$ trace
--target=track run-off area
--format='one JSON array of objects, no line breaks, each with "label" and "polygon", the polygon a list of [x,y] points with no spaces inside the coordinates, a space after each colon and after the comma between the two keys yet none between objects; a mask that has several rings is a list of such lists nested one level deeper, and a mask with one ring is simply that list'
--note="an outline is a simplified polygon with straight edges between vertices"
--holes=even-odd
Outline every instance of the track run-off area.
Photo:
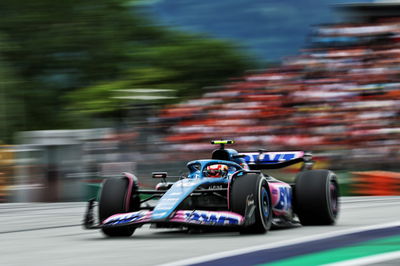
[{"label": "track run-off area", "polygon": [[0,204],[0,265],[10,266],[17,265],[130,265],[280,265],[400,265],[400,197],[342,197],[341,202],[341,211],[337,224],[333,226],[295,226],[291,228],[270,230],[266,235],[241,235],[236,232],[190,232],[174,229],[153,229],[146,225],[136,230],[132,237],[123,239],[112,239],[104,237],[99,230],[84,230],[81,224],[87,203],[14,203]]}]

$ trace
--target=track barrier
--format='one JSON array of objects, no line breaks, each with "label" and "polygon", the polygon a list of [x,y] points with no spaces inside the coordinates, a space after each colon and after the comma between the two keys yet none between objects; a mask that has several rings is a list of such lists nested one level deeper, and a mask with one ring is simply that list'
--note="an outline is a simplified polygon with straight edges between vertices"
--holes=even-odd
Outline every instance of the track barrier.
[{"label": "track barrier", "polygon": [[367,171],[363,172],[352,172],[353,177],[352,178],[351,193],[353,194],[373,196],[379,196],[400,195],[400,173],[396,172],[384,171]]}]

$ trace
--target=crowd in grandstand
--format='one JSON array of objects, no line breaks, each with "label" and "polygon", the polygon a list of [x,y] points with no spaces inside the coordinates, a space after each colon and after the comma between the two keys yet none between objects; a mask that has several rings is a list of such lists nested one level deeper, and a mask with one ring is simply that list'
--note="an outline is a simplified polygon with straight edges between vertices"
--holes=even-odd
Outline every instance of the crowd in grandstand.
[{"label": "crowd in grandstand", "polygon": [[194,151],[209,150],[209,139],[231,138],[237,141],[236,148],[250,150],[262,147],[272,150],[291,149],[310,150],[340,162],[339,168],[358,165],[385,166],[395,167],[400,158],[400,119],[400,19],[390,19],[386,18],[367,23],[345,23],[319,26],[310,38],[310,45],[297,56],[286,60],[281,66],[247,74],[241,81],[232,82],[217,90],[207,92],[200,98],[169,106],[160,112],[159,121],[167,133],[164,139],[168,150]]}]

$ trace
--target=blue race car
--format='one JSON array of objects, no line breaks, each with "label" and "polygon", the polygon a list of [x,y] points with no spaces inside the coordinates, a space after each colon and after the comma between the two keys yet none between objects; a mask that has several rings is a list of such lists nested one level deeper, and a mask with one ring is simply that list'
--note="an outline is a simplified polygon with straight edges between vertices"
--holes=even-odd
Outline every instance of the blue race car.
[{"label": "blue race car", "polygon": [[[90,200],[84,220],[84,226],[88,229],[101,229],[106,236],[112,237],[131,236],[135,229],[149,222],[159,228],[184,227],[188,228],[199,227],[212,227],[216,228],[229,227],[242,233],[266,233],[272,225],[281,226],[299,222],[303,225],[330,225],[335,223],[339,210],[338,200],[339,188],[336,176],[331,170],[311,170],[313,163],[310,153],[301,151],[267,152],[263,151],[240,153],[233,149],[225,149],[225,144],[233,144],[232,140],[218,140],[211,143],[220,145],[219,149],[214,150],[211,159],[190,161],[187,165],[189,171],[187,176],[182,176],[177,182],[167,182],[167,172],[153,172],[153,178],[162,178],[161,182],[152,190],[141,189],[138,185],[138,180],[132,173],[123,173],[122,177],[105,179],[98,200],[98,220],[94,216],[95,199]],[[296,176],[295,183],[288,184],[261,172],[261,170],[281,168],[298,163],[303,163],[301,172]]]}]

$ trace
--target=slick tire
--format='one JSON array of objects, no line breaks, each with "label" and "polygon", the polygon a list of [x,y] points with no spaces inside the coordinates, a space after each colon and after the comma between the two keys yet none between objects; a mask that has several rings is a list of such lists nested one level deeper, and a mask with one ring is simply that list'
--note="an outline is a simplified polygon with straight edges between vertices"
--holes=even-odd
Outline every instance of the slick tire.
[{"label": "slick tire", "polygon": [[335,223],[339,212],[339,188],[336,176],[334,173],[328,170],[308,170],[300,173],[296,178],[294,196],[294,210],[298,217],[302,225],[331,225]]},{"label": "slick tire", "polygon": [[246,215],[246,208],[249,208],[249,202],[254,201],[254,205],[255,207],[253,216],[254,220],[252,223],[247,225],[240,230],[241,233],[246,234],[261,234],[265,233],[270,229],[272,221],[272,206],[271,197],[267,180],[263,175],[256,173],[249,173],[236,178],[232,181],[230,191],[230,211],[240,214],[245,217]]},{"label": "slick tire", "polygon": [[[134,209],[138,208],[137,204],[138,198],[132,202],[126,201],[126,198],[128,193],[129,181],[125,176],[121,178],[114,178],[106,179],[102,187],[99,202],[99,214],[100,222],[112,215],[125,212],[132,211],[132,204],[134,207]],[[125,227],[102,228],[102,232],[109,237],[127,237],[131,236],[134,232],[136,228],[133,226],[123,226]],[[125,206],[127,202],[131,206]],[[131,197],[134,199],[136,197]]]}]

